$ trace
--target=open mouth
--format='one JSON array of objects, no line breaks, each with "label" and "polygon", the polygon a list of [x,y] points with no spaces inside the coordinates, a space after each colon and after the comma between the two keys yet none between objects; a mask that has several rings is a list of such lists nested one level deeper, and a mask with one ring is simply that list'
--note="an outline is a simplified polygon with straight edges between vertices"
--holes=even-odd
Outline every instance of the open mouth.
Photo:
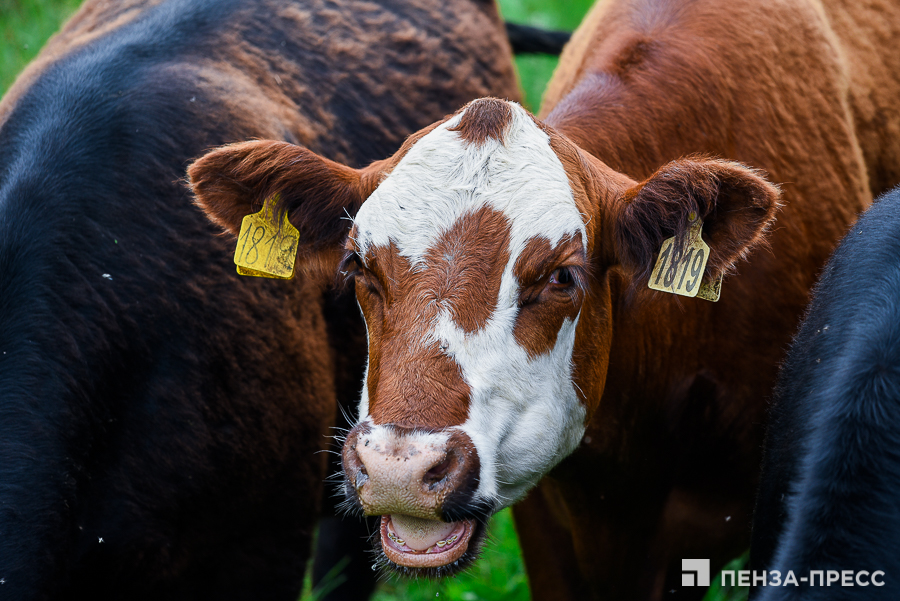
[{"label": "open mouth", "polygon": [[468,549],[476,524],[474,520],[465,520],[449,523],[397,514],[382,516],[380,529],[382,548],[388,559],[395,564],[410,568],[435,568],[450,564],[460,559]]}]

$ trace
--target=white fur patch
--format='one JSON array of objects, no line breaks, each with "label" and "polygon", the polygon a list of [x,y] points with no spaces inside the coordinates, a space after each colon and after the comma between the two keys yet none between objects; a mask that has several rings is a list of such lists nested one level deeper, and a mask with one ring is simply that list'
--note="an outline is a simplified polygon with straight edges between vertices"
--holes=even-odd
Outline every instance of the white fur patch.
[{"label": "white fur patch", "polygon": [[516,307],[496,311],[486,327],[476,333],[467,335],[444,312],[434,336],[444,343],[450,356],[458,363],[471,391],[468,420],[461,427],[473,441],[481,462],[480,484],[475,496],[496,500],[498,509],[520,500],[540,479],[543,475],[577,447],[584,432],[586,411],[577,394],[571,378],[572,367],[571,360],[577,321],[564,320],[553,350],[532,360],[513,336]]},{"label": "white fur patch", "polygon": [[[392,241],[415,270],[425,269],[425,255],[461,217],[487,206],[505,215],[511,226],[508,264],[504,268],[495,311],[482,329],[467,335],[444,309],[431,323],[425,324],[427,342],[438,342],[445,353],[456,361],[471,392],[468,420],[460,427],[473,441],[481,462],[480,484],[475,497],[493,500],[500,509],[521,498],[547,471],[575,449],[583,434],[585,413],[572,381],[572,356],[577,320],[565,320],[552,350],[532,360],[513,335],[517,314],[520,285],[513,273],[515,262],[530,240],[538,236],[548,239],[552,248],[563,239],[580,233],[586,249],[585,219],[578,211],[563,165],[550,146],[550,139],[518,104],[510,103],[512,116],[503,141],[490,138],[480,145],[467,142],[448,129],[458,124],[463,112],[420,139],[363,205],[356,216],[358,254],[364,259],[370,247],[387,247]],[[366,419],[368,402],[364,386],[359,419]]]},{"label": "white fur patch", "polygon": [[549,136],[538,127],[524,109],[515,103],[509,103],[513,112],[504,142],[490,138],[480,145],[470,144],[448,129],[457,125],[463,113],[449,120],[418,141],[361,207],[354,221],[358,227],[357,248],[363,259],[369,246],[387,246],[392,240],[415,268],[423,266],[425,254],[463,215],[487,206],[506,215],[512,225],[510,255],[517,258],[529,239],[539,235],[548,238],[554,247],[564,236],[581,232],[586,245],[584,221],[576,206],[566,173],[559,159],[549,145]]},{"label": "white fur patch", "polygon": [[[404,443],[408,445],[415,445],[422,448],[442,448],[448,441],[450,434],[446,432],[405,431],[403,439]],[[364,436],[372,445],[384,448],[390,448],[399,439],[390,425],[377,425],[372,422],[371,418],[368,418],[369,429]]]},{"label": "white fur patch", "polygon": [[[363,377],[363,383],[359,405],[358,422],[361,422],[369,413],[368,385],[367,387],[369,375],[369,363],[367,359]],[[365,315],[357,300],[357,305],[360,309],[360,313],[366,327],[367,348],[368,348],[370,340],[368,329],[368,324],[366,321]]]}]

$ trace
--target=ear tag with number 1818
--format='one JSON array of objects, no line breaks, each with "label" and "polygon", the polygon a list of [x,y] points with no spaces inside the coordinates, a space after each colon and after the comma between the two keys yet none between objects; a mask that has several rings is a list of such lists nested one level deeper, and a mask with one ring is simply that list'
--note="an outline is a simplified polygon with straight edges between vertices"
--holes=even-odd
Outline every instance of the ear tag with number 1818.
[{"label": "ear tag with number 1818", "polygon": [[655,266],[651,274],[648,286],[652,289],[690,297],[697,297],[714,302],[719,299],[722,280],[722,275],[711,281],[704,281],[703,276],[710,252],[709,246],[702,240],[702,221],[696,220],[692,224],[684,250],[680,256],[676,256],[673,237],[664,241]]},{"label": "ear tag with number 1818", "polygon": [[287,279],[292,278],[298,248],[299,232],[289,221],[286,212],[280,224],[276,223],[276,208],[278,200],[277,196],[268,200],[259,212],[247,215],[243,218],[235,252],[234,259],[239,274],[247,276]]}]

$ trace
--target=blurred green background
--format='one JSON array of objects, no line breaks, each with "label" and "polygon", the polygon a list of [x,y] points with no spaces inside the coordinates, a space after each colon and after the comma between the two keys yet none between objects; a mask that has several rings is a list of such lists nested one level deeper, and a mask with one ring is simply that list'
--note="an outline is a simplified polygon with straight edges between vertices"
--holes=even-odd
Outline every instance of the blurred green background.
[{"label": "blurred green background", "polygon": [[[402,581],[391,578],[382,581],[375,596],[376,601],[452,600],[457,601],[528,601],[530,594],[510,510],[505,510],[493,518],[482,559],[465,574],[439,582],[423,581]],[[0,0],[0,93],[4,93],[24,66],[37,54],[43,44],[78,7],[81,0]],[[551,29],[574,30],[594,0],[499,0],[502,15],[507,20]],[[523,56],[516,59],[527,106],[536,113],[539,109],[542,92],[557,63],[557,58],[542,56]],[[720,587],[717,577],[703,601],[737,601],[746,599],[747,590]],[[308,581],[302,601],[314,601],[318,591],[311,591]],[[741,569],[746,562],[745,555],[731,563],[726,569]]]},{"label": "blurred green background", "polygon": [[23,67],[36,55],[44,43],[77,8],[82,0],[0,0],[0,93],[5,93]]}]

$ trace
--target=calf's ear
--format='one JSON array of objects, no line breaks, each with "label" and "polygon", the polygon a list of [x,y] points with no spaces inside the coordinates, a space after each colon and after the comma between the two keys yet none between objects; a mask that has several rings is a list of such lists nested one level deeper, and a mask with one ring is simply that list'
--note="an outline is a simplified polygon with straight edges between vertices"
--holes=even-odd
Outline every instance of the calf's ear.
[{"label": "calf's ear", "polygon": [[661,168],[645,181],[627,189],[618,201],[614,229],[616,254],[620,262],[634,273],[636,285],[643,287],[652,271],[664,240],[674,236],[677,248],[687,243],[693,216],[703,221],[702,236],[711,249],[705,273],[709,277],[718,277],[763,240],[765,232],[773,221],[780,204],[780,190],[757,171],[736,162],[703,158],[688,158],[674,161]]},{"label": "calf's ear", "polygon": [[278,196],[278,214],[286,213],[300,235],[298,253],[302,269],[316,265],[331,264],[343,251],[342,246],[352,222],[346,218],[354,216],[364,201],[378,185],[381,173],[379,163],[357,170],[324,158],[305,148],[284,142],[265,140],[257,140],[227,145],[216,149],[199,158],[188,167],[188,179],[197,204],[211,220],[233,234],[238,235],[244,216],[261,210],[266,199]]}]

